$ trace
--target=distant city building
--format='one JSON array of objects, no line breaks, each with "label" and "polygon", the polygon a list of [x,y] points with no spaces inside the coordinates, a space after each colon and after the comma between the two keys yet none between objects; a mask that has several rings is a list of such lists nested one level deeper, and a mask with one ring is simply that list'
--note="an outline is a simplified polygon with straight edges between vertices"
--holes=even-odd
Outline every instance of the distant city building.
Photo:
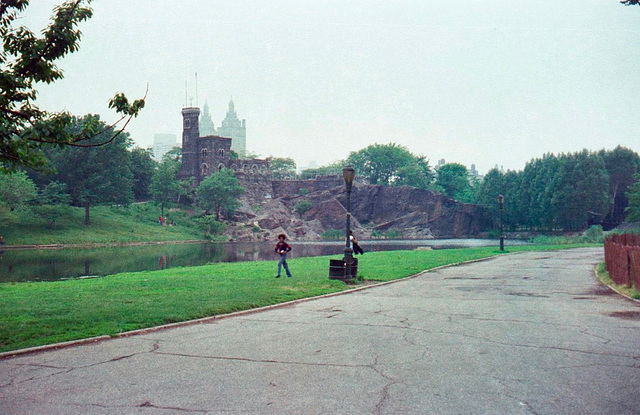
[{"label": "distant city building", "polygon": [[228,111],[224,120],[223,119],[221,125],[217,130],[217,136],[231,138],[232,142],[231,150],[237,153],[242,158],[246,153],[246,120],[244,119],[240,120],[237,116],[234,106],[234,101],[230,99]]},{"label": "distant city building", "polygon": [[469,172],[469,176],[470,180],[474,179],[478,182],[481,182],[484,178],[484,176],[480,174],[476,168],[476,165],[472,163]]},{"label": "distant city building", "polygon": [[175,147],[179,147],[177,140],[177,136],[174,134],[168,134],[154,134],[153,151],[153,158],[157,161],[161,161],[164,155],[168,152]]},{"label": "distant city building", "polygon": [[216,130],[209,111],[209,107],[207,101],[205,101],[200,119],[199,124],[200,135],[204,137],[211,135],[216,135]]}]

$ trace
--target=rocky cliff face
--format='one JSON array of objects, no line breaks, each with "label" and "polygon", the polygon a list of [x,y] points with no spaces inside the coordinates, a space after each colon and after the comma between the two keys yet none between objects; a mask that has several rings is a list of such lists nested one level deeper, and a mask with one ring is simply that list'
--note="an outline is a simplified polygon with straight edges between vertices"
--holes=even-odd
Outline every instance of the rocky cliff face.
[{"label": "rocky cliff face", "polygon": [[[369,238],[373,235],[392,233],[403,238],[472,237],[490,228],[491,219],[486,211],[479,206],[461,203],[443,195],[407,186],[386,186],[355,183],[352,191],[351,206],[352,215],[351,226],[360,238]],[[277,234],[284,233],[294,239],[319,239],[323,232],[332,229],[344,230],[346,222],[346,193],[344,185],[328,186],[329,180],[319,185],[294,183],[287,185],[278,182],[278,188],[263,192],[275,196],[257,203],[254,197],[246,198],[226,232],[231,239],[242,240],[252,240],[275,239]],[[295,212],[296,203],[306,199],[312,203],[312,208],[301,215]],[[287,194],[286,189],[293,190],[304,188],[306,194]]]}]

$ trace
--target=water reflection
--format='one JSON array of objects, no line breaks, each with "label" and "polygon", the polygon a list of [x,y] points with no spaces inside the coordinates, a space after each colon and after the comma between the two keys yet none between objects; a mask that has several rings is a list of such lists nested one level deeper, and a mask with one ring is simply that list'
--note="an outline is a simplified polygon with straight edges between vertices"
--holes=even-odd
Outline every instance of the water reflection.
[{"label": "water reflection", "polygon": [[[203,265],[208,263],[249,261],[276,260],[273,250],[275,242],[238,242],[234,243],[212,243],[157,245],[91,248],[83,249],[75,248],[27,250],[5,250],[0,257],[0,282],[45,281],[92,276],[100,276],[123,272],[166,269],[174,267]],[[444,240],[415,240],[365,241],[361,243],[366,252],[411,249],[422,246],[429,246],[436,249],[489,246],[496,246],[497,241],[476,239],[448,239]],[[341,255],[345,244],[335,241],[323,242],[294,242],[291,258],[315,256]],[[507,241],[507,245],[525,244],[521,241]]]}]

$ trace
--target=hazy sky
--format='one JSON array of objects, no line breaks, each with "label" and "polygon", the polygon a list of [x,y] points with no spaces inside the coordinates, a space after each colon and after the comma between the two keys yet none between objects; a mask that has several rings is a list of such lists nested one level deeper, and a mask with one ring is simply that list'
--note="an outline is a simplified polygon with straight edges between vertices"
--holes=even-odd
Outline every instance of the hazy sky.
[{"label": "hazy sky", "polygon": [[[146,108],[127,128],[138,146],[151,146],[154,133],[174,133],[181,138],[181,109],[185,104],[185,79],[188,83],[188,96],[196,106],[195,73],[198,77],[198,105],[208,101],[215,126],[219,127],[232,96],[239,118],[247,119],[247,149],[262,156],[293,157],[300,167],[314,160],[320,165],[340,159],[372,143],[398,143],[436,163],[438,159],[476,166],[482,174],[497,164],[520,171],[528,160],[544,154],[613,148],[619,144],[640,153],[640,7],[624,7],[615,0],[557,0],[329,1],[317,0],[221,1],[203,0],[175,1],[97,0],[93,3],[94,17],[80,26],[84,34],[79,51],[58,62],[66,78],[49,86],[40,86],[39,105],[46,110],[67,110],[75,114],[98,113],[108,122],[116,118],[106,105],[115,92],[125,92],[130,99],[141,97],[149,84]],[[44,27],[57,0],[33,0],[20,21],[34,29]]]}]

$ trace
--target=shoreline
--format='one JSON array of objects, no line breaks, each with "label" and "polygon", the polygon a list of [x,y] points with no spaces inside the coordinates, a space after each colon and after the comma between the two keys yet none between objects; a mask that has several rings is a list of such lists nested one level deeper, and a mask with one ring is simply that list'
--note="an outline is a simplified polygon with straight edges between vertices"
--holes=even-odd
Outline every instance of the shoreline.
[{"label": "shoreline", "polygon": [[[203,240],[190,239],[192,240],[141,241],[121,242],[89,243],[67,244],[58,243],[52,244],[21,244],[11,245],[5,244],[0,247],[0,251],[17,250],[28,250],[47,249],[56,250],[68,248],[92,248],[115,247],[157,245],[182,244],[217,243],[241,243],[250,242],[254,243],[267,242],[271,242],[268,240],[254,240],[253,241],[228,239],[212,240],[201,239]],[[412,239],[399,238],[401,239],[373,238],[367,242],[423,241],[456,240],[476,239],[483,240],[497,240],[499,239],[476,236],[447,236],[443,237]],[[341,239],[290,239],[297,243],[329,243],[333,242],[340,243],[345,242]],[[526,241],[526,239],[518,238],[509,238],[515,241]]]},{"label": "shoreline", "polygon": [[127,246],[161,245],[170,244],[191,244],[213,242],[211,243],[220,242],[227,242],[225,241],[193,240],[170,240],[166,241],[149,241],[127,242],[100,243],[80,244],[41,244],[5,245],[2,246],[1,250],[19,250],[42,249],[53,249],[51,250],[70,248],[100,248],[104,247]]}]

